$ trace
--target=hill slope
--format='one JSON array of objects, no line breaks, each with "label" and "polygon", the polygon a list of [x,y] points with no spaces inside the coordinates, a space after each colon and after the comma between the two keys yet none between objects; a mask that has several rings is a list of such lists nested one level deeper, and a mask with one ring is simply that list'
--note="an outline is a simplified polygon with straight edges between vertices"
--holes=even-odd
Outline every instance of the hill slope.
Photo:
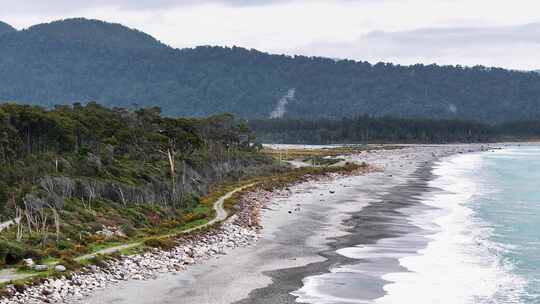
[{"label": "hill slope", "polygon": [[50,106],[61,103],[96,101],[111,106],[161,106],[167,115],[182,115],[199,116],[222,112],[232,112],[247,118],[284,114],[289,117],[338,117],[364,114],[379,116],[473,119],[491,123],[509,120],[536,119],[540,118],[540,75],[532,72],[527,73],[480,67],[469,68],[431,65],[399,66],[381,63],[373,65],[365,62],[345,61],[317,58],[280,56],[239,48],[203,47],[181,50],[170,48],[144,33],[115,24],[83,19],[71,19],[41,25],[0,37],[0,100],[9,100]]},{"label": "hill slope", "polygon": [[0,22],[0,35],[11,32],[15,31],[17,30],[8,24],[1,21]]}]

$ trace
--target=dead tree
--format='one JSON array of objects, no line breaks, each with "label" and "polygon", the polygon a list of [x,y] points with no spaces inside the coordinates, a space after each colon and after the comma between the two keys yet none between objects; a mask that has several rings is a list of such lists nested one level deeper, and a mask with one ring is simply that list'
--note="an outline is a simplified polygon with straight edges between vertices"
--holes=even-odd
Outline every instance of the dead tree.
[{"label": "dead tree", "polygon": [[172,195],[171,196],[173,200],[173,207],[175,207],[174,201],[176,197],[176,166],[175,159],[177,154],[176,143],[174,139],[169,138],[167,144],[158,148],[158,152],[163,155],[165,155],[168,161],[169,165],[170,174],[171,180],[171,191]]}]

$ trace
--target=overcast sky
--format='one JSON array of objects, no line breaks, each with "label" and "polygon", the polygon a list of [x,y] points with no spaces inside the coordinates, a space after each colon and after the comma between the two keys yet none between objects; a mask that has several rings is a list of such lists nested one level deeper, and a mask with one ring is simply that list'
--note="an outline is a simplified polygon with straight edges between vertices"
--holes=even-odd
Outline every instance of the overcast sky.
[{"label": "overcast sky", "polygon": [[384,61],[404,64],[427,63],[498,66],[515,69],[540,69],[540,0],[326,0],[153,0],[0,0],[0,19],[20,29],[39,23],[71,17],[85,17],[120,23],[141,30],[174,47],[190,47],[201,45],[241,46],[276,53],[313,55],[337,58],[347,58],[374,62]]}]

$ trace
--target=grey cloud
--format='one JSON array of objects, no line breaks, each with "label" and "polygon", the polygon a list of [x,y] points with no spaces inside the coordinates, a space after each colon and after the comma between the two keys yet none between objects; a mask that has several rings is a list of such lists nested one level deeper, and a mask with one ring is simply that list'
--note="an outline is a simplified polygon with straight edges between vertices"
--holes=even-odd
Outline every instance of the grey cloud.
[{"label": "grey cloud", "polygon": [[[9,8],[9,12],[16,13],[68,13],[83,9],[104,7],[107,6],[114,6],[128,10],[153,9],[158,9],[183,6],[191,6],[209,4],[220,4],[230,6],[260,6],[285,3],[300,2],[311,2],[319,0],[135,0],[137,1],[129,0],[57,0],[0,0],[0,5],[4,8]],[[353,2],[394,1],[402,1],[400,0],[334,0],[337,2],[349,3]],[[9,14],[3,11],[0,15]]]},{"label": "grey cloud", "polygon": [[375,41],[391,41],[402,44],[435,44],[439,46],[449,46],[457,44],[494,44],[522,42],[527,42],[540,43],[540,23],[533,23],[524,25],[500,27],[476,28],[431,28],[402,32],[389,32],[377,31],[369,33],[363,36],[360,40]]},{"label": "grey cloud", "polygon": [[[213,3],[234,6],[256,6],[273,4],[291,2],[286,0],[194,0],[140,0],[136,1],[124,0],[93,0],[81,1],[59,0],[52,0],[48,1],[42,0],[0,0],[0,4],[4,9],[8,8],[9,12],[14,13],[68,13],[83,9],[104,7],[107,6],[114,6],[128,10],[132,10],[162,8],[167,8],[179,6],[194,5],[199,5]],[[7,14],[5,11],[1,14]]]},{"label": "grey cloud", "polygon": [[[495,65],[514,65],[519,68],[527,64],[526,60],[530,61],[534,54],[540,53],[540,22],[522,25],[498,27],[428,28],[409,31],[396,32],[374,31],[364,35],[354,41],[337,43],[316,42],[294,51],[308,53],[312,55],[375,61],[403,61],[404,63],[423,62],[456,63]],[[522,58],[510,58],[513,56]]]}]

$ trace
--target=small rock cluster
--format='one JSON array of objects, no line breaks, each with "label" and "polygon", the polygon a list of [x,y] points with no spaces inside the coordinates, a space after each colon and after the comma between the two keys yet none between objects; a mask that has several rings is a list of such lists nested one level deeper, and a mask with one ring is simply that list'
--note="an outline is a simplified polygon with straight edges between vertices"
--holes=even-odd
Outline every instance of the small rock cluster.
[{"label": "small rock cluster", "polygon": [[[23,262],[26,268],[31,269],[38,271],[45,271],[49,269],[49,268],[47,265],[37,264],[36,265],[32,258],[27,258],[29,259],[24,259]],[[57,265],[53,268],[58,272],[62,272],[66,271],[66,268],[62,265]]]},{"label": "small rock cluster", "polygon": [[278,194],[277,191],[275,193],[265,190],[260,189],[248,192],[242,196],[238,202],[235,207],[238,211],[235,216],[235,222],[239,225],[245,227],[250,227],[257,230],[261,228],[259,224],[260,216],[260,212],[262,208],[264,208],[271,199],[273,195]]},{"label": "small rock cluster", "polygon": [[120,238],[124,238],[127,237],[120,228],[112,226],[103,226],[103,229],[95,233],[102,236],[106,239],[111,239],[116,237]]}]

